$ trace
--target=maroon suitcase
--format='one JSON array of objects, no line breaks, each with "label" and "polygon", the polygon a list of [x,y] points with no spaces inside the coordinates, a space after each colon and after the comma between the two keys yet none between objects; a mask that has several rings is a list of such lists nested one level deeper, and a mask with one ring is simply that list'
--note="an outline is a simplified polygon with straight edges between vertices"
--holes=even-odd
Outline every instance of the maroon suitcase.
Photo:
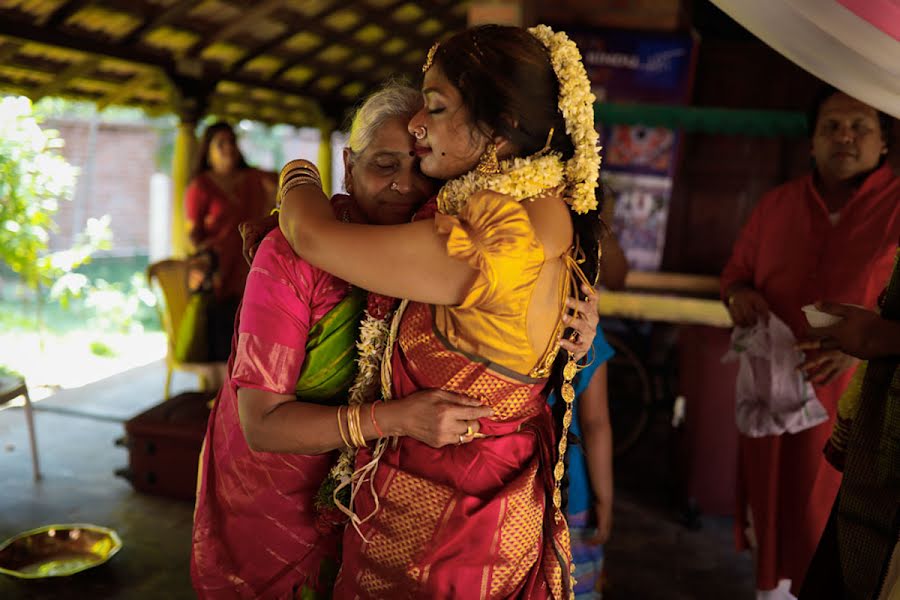
[{"label": "maroon suitcase", "polygon": [[136,491],[192,501],[195,496],[199,456],[210,412],[208,403],[214,396],[207,392],[189,392],[180,394],[149,409],[125,422],[126,436],[124,442],[129,451],[129,468],[117,473],[129,479]]}]

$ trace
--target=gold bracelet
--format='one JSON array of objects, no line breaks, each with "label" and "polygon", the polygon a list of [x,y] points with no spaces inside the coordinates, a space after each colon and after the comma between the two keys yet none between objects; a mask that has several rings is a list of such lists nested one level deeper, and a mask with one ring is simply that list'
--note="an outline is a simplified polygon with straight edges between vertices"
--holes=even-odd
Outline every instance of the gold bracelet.
[{"label": "gold bracelet", "polygon": [[302,185],[312,185],[321,191],[322,187],[320,183],[311,179],[294,179],[279,191],[278,201],[278,205],[282,206],[286,194],[293,189]]},{"label": "gold bracelet", "polygon": [[304,159],[296,159],[288,162],[282,169],[279,176],[279,187],[283,184],[288,176],[295,170],[305,170],[319,179],[321,178],[317,167],[312,163]]},{"label": "gold bracelet", "polygon": [[307,176],[321,182],[321,177],[317,170],[305,167],[297,167],[283,173],[280,177],[280,186],[284,186],[287,182],[293,178]]},{"label": "gold bracelet", "polygon": [[353,448],[357,447],[355,439],[353,435],[352,418],[353,405],[349,405],[345,413],[346,421],[347,421],[346,425],[348,433],[348,437],[350,441],[350,447]]},{"label": "gold bracelet", "polygon": [[361,404],[351,406],[348,410],[348,425],[350,432],[350,438],[354,445],[358,448],[366,445],[366,441],[361,429],[360,418]]},{"label": "gold bracelet", "polygon": [[357,437],[357,441],[360,447],[366,446],[366,440],[362,429],[361,422],[361,416],[362,404],[356,406],[354,417],[355,423],[355,429]]},{"label": "gold bracelet", "polygon": [[350,405],[345,412],[347,430],[348,432],[348,437],[350,441],[349,447],[354,448],[356,447],[355,440],[353,436],[352,423],[352,412],[354,406]]},{"label": "gold bracelet", "polygon": [[282,196],[290,189],[299,185],[303,185],[310,184],[315,186],[321,188],[321,181],[309,175],[299,175],[290,178],[280,187],[279,191]]},{"label": "gold bracelet", "polygon": [[344,406],[339,406],[337,410],[337,422],[340,435],[343,442],[348,449],[352,447],[344,433],[344,429],[342,425],[341,412]]}]

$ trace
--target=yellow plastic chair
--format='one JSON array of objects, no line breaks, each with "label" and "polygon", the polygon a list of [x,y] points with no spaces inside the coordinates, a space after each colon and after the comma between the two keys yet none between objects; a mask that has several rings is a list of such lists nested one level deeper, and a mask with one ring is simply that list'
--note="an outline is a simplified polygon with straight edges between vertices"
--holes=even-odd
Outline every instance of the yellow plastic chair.
[{"label": "yellow plastic chair", "polygon": [[162,297],[158,306],[160,317],[167,336],[167,370],[165,386],[165,399],[169,399],[173,370],[178,370],[195,374],[198,378],[201,391],[213,391],[223,382],[227,364],[223,362],[180,362],[175,357],[175,347],[178,331],[188,303],[189,293],[187,282],[187,260],[168,259],[149,265],[147,274],[150,285]]}]

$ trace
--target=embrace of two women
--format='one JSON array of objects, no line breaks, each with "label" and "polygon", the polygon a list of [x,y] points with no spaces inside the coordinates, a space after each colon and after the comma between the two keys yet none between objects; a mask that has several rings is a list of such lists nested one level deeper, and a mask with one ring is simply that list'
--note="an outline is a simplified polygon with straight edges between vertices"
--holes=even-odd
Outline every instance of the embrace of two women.
[{"label": "embrace of two women", "polygon": [[[279,227],[266,234],[255,251],[235,329],[227,378],[213,409],[202,456],[193,536],[192,579],[201,598],[568,598],[573,595],[572,558],[565,516],[565,454],[579,360],[593,342],[597,320],[593,289],[599,265],[598,154],[591,89],[577,49],[565,35],[543,27],[481,26],[460,33],[433,47],[424,66],[421,92],[390,84],[360,105],[344,155],[347,194],[326,198],[314,164],[292,160],[281,173]],[[553,390],[560,399],[550,409],[546,397]]]}]

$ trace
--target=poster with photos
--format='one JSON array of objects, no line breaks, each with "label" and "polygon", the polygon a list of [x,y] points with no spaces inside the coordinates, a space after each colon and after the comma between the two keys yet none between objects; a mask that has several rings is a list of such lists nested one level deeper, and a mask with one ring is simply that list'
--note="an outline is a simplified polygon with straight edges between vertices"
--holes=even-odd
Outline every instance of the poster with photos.
[{"label": "poster with photos", "polygon": [[[649,127],[638,124],[610,124],[606,126],[598,123],[603,155],[601,179],[613,192],[616,203],[613,228],[633,269],[655,271],[661,267],[672,182],[676,169],[681,136],[677,131],[663,127]],[[600,102],[663,104],[688,104],[691,95],[697,41],[691,34],[608,30],[576,30],[567,32],[579,47],[595,94]]]},{"label": "poster with photos", "polygon": [[662,261],[672,181],[668,176],[652,175],[623,172],[609,172],[604,176],[605,190],[612,195],[615,202],[615,209],[612,227],[618,238],[631,268],[638,270],[652,271],[658,269]]}]

